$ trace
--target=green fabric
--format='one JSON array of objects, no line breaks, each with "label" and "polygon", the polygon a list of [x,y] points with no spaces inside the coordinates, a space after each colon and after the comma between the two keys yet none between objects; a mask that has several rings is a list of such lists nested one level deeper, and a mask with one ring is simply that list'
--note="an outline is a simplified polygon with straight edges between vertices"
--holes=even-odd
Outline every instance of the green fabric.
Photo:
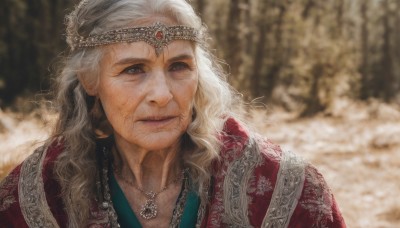
[{"label": "green fabric", "polygon": [[191,191],[189,191],[187,197],[185,206],[181,220],[180,225],[180,227],[186,228],[195,227],[197,222],[197,213],[199,208],[200,202],[200,200],[198,196],[195,192]]},{"label": "green fabric", "polygon": [[112,200],[114,207],[118,217],[118,221],[121,227],[122,228],[140,228],[142,227],[140,223],[131,208],[122,190],[118,184],[114,176],[115,175],[111,175],[110,182],[110,187]]},{"label": "green fabric", "polygon": [[[110,178],[110,184],[111,194],[113,205],[118,217],[118,221],[121,227],[122,228],[140,228],[142,227],[135,214],[132,210],[122,190],[116,180],[113,173]],[[188,193],[186,202],[180,224],[180,227],[186,228],[195,227],[197,220],[197,214],[200,204],[200,200],[197,194],[193,191],[189,191]],[[179,196],[178,200],[179,202],[179,198],[182,196]]]}]

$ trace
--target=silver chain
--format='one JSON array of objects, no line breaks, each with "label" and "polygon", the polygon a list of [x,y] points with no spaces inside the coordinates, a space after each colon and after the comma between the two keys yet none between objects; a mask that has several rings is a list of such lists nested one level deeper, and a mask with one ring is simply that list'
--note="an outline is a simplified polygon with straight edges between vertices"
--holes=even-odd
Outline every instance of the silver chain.
[{"label": "silver chain", "polygon": [[[110,163],[108,158],[109,154],[107,149],[103,146],[103,168],[101,171],[102,181],[102,185],[98,180],[98,187],[103,189],[103,199],[100,205],[102,209],[108,212],[109,224],[111,228],[118,228],[121,226],[118,222],[118,217],[116,212],[113,206],[113,203],[111,199],[111,194],[110,189],[108,184],[109,168],[108,168]],[[178,228],[183,214],[184,206],[185,206],[188,192],[188,182],[186,176],[188,169],[184,169],[182,173],[183,175],[182,179],[184,182],[183,186],[182,195],[179,200],[174,210],[173,215],[169,228]],[[178,177],[178,181],[180,180]]]},{"label": "silver chain", "polygon": [[155,198],[161,193],[168,189],[168,187],[172,184],[177,183],[184,179],[184,175],[185,171],[182,171],[182,174],[169,183],[165,186],[159,191],[158,192],[150,191],[146,191],[143,189],[137,186],[131,181],[128,180],[123,176],[121,171],[119,170],[114,166],[113,167],[114,171],[117,176],[124,182],[133,187],[139,191],[144,195],[145,195],[147,199],[143,205],[141,205],[140,214],[141,217],[147,220],[148,220],[152,219],[156,217],[158,213],[158,206],[156,203]]},{"label": "silver chain", "polygon": [[186,171],[187,170],[184,170],[182,171],[180,176],[177,177],[166,185],[159,191],[158,192],[150,191],[146,191],[143,189],[135,185],[133,181],[129,180],[126,179],[122,174],[121,170],[117,169],[114,165],[113,168],[113,169],[116,175],[124,182],[133,187],[139,191],[143,194],[149,199],[150,199],[154,200],[158,195],[166,190],[167,190],[170,185],[175,184],[179,182],[184,179],[184,175]]}]

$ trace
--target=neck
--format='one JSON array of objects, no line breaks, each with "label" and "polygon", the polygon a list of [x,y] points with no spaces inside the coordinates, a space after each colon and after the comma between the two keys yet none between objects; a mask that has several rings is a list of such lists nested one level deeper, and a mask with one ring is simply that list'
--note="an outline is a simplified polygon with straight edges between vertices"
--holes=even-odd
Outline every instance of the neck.
[{"label": "neck", "polygon": [[123,178],[132,183],[138,188],[149,191],[158,191],[166,186],[180,175],[181,175],[182,165],[180,162],[179,156],[180,146],[178,142],[170,147],[160,150],[148,150],[134,146],[133,145],[120,142],[116,139],[116,147],[113,153],[115,158],[114,165],[115,167],[120,173]]}]

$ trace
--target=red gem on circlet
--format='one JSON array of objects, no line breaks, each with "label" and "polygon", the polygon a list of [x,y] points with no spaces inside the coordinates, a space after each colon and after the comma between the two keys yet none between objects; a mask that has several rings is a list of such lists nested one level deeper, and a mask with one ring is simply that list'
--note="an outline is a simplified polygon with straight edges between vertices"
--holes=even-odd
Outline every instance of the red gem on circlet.
[{"label": "red gem on circlet", "polygon": [[156,39],[160,40],[163,39],[164,35],[162,31],[157,31],[155,35]]}]

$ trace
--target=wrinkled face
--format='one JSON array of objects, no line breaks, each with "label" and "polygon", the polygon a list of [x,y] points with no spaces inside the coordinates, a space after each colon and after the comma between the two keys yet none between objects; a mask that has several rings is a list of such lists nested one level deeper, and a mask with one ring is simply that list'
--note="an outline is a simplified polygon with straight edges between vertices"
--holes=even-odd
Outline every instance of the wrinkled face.
[{"label": "wrinkled face", "polygon": [[156,56],[154,48],[144,42],[124,43],[118,43],[105,47],[105,54],[101,62],[99,83],[95,93],[100,99],[107,117],[114,130],[115,140],[145,149],[150,150],[164,149],[176,144],[191,122],[192,112],[192,106],[198,83],[197,68],[192,44],[188,41],[177,40],[170,43],[159,56]]}]

